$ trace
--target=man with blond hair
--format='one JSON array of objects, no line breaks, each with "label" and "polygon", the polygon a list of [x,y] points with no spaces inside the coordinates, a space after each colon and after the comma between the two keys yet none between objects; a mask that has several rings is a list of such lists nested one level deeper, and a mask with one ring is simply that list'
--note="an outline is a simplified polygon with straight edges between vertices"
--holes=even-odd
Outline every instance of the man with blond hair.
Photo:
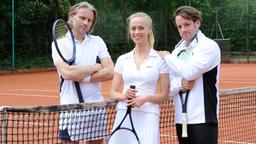
[{"label": "man with blond hair", "polygon": [[[74,65],[69,65],[64,62],[57,53],[56,48],[52,44],[52,57],[55,65],[60,76],[64,77],[64,81],[61,88],[60,97],[60,104],[70,104],[79,103],[78,97],[75,89],[73,85],[73,81],[76,81],[80,83],[81,93],[85,102],[101,102],[105,100],[101,94],[99,82],[103,82],[112,78],[114,65],[112,61],[109,53],[105,43],[101,37],[90,34],[95,26],[97,17],[97,12],[93,5],[87,2],[81,2],[71,7],[69,11],[68,18],[68,23],[70,26],[74,35],[76,47],[76,57]],[[97,120],[93,120],[95,127],[90,124],[83,121],[82,118],[74,122],[77,115],[87,115],[84,113],[72,113],[72,115],[68,122],[60,121],[60,124],[65,124],[60,126],[60,138],[63,142],[74,143],[80,143],[78,142],[85,139],[87,140],[82,131],[80,126],[82,125],[86,128],[90,127],[92,132],[93,126],[97,132],[98,130],[104,121],[99,121],[100,124],[97,123]],[[102,137],[98,137],[100,138],[89,139],[86,144],[98,144],[102,143]],[[95,62],[98,56],[100,63]],[[66,41],[70,41],[67,35],[65,39]],[[77,127],[79,127],[80,129],[76,130],[71,129]],[[90,130],[86,131],[90,133]],[[60,116],[65,116],[64,114]]]}]

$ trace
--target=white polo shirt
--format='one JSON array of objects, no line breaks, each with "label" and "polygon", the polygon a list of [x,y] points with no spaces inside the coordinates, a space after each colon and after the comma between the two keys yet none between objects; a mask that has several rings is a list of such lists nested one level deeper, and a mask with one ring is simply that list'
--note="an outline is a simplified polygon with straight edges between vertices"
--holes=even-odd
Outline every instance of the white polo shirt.
[{"label": "white polo shirt", "polygon": [[[140,67],[140,69],[137,69],[134,59],[134,50],[119,57],[115,65],[114,71],[121,74],[124,82],[123,94],[130,86],[130,85],[134,85],[136,86],[137,94],[138,96],[153,95],[157,93],[157,83],[159,79],[159,76],[164,73],[169,73],[168,68],[165,62],[158,54],[154,49],[151,49],[151,50],[148,56],[144,61]],[[159,106],[160,105],[147,102],[139,108],[134,108],[133,110],[145,111],[146,112],[151,112],[159,114]],[[117,105],[117,109],[126,109],[127,105],[126,101],[119,101]]]},{"label": "white polo shirt", "polygon": [[[99,58],[110,57],[110,56],[105,43],[99,36],[89,35],[87,35],[82,43],[81,43],[77,40],[75,41],[76,45],[76,54],[75,65],[91,65],[96,63],[96,57],[99,56]],[[85,102],[95,102],[104,101],[103,97],[100,92],[100,84],[97,82],[91,83],[85,82],[81,82],[80,85],[81,91]],[[65,80],[62,86],[60,96],[60,103],[62,104],[66,104],[79,103],[78,97],[72,80]],[[61,47],[69,49],[72,49],[71,40],[70,41],[70,36],[68,33],[67,35],[64,39],[63,45]],[[52,42],[52,54],[53,62],[55,63],[60,57],[58,54],[54,44]]]},{"label": "white polo shirt", "polygon": [[[220,65],[220,49],[216,42],[208,38],[200,31],[199,31],[194,39],[188,47],[186,47],[192,54],[192,58],[187,62],[182,61],[177,58],[177,54],[185,47],[185,41],[181,40],[176,46],[172,54],[165,57],[165,60],[169,67],[170,73],[170,93],[173,97],[175,105],[175,113],[176,123],[182,123],[182,108],[179,94],[177,93],[182,89],[181,84],[181,79],[184,78],[188,80],[196,80],[193,88],[190,92],[188,97],[187,108],[187,124],[210,123],[218,123],[219,97],[219,87]],[[180,74],[182,77],[179,77]]]}]

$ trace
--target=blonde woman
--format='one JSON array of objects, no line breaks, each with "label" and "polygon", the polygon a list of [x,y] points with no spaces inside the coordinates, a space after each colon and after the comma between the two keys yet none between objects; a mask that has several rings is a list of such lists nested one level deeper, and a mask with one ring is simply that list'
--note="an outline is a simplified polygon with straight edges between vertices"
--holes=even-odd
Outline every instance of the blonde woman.
[{"label": "blonde woman", "polygon": [[[159,104],[167,100],[169,92],[169,74],[167,65],[154,49],[154,39],[152,21],[150,17],[145,13],[141,12],[137,12],[128,17],[127,21],[128,25],[128,33],[135,45],[133,50],[120,56],[117,60],[114,70],[114,74],[110,94],[112,99],[119,101],[116,108],[117,109],[117,113],[113,128],[115,129],[123,118],[126,112],[127,106],[132,106],[132,113],[133,123],[141,144],[160,144],[159,119]],[[114,144],[136,143],[133,139],[128,136],[129,131],[124,131],[121,133],[115,133],[112,137],[109,143]],[[131,127],[128,118],[123,124],[124,127]],[[137,89],[129,89],[130,85],[135,85]],[[121,88],[123,83],[123,90]]]}]

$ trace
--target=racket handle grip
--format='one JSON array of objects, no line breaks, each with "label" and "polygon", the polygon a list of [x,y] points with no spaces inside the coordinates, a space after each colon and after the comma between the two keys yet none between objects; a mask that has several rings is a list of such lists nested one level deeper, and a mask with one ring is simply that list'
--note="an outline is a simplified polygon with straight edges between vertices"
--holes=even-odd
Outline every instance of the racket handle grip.
[{"label": "racket handle grip", "polygon": [[[135,89],[137,87],[134,85],[130,85],[131,90],[132,89]],[[128,110],[129,108],[131,111],[132,106],[128,106]]]},{"label": "racket handle grip", "polygon": [[137,87],[134,85],[130,85],[131,90],[132,89],[135,89]]},{"label": "racket handle grip", "polygon": [[186,113],[182,113],[182,137],[188,137],[187,130],[187,114]]},{"label": "racket handle grip", "polygon": [[130,89],[135,89],[137,87],[134,85],[130,85]]},{"label": "racket handle grip", "polygon": [[130,89],[135,89],[137,87],[134,85],[130,85]]}]

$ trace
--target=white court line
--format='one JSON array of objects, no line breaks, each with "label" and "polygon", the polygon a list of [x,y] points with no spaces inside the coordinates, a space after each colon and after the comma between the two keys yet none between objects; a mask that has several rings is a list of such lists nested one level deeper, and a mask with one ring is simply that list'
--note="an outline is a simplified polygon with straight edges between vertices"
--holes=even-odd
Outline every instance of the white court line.
[{"label": "white court line", "polygon": [[230,79],[231,78],[225,80],[224,78],[223,81],[248,81],[255,82],[254,79],[249,78],[245,79],[232,79],[234,78]]},{"label": "white court line", "polygon": [[59,92],[56,90],[50,90],[36,89],[10,89],[12,90],[7,90],[7,92],[20,91],[36,91],[49,92]]},{"label": "white court line", "polygon": [[[38,126],[54,126],[54,125],[50,123],[50,124],[46,122],[46,123],[39,122],[41,123],[39,123],[34,121],[30,122],[24,121],[26,122],[18,122],[19,124],[20,126],[20,124],[24,126],[24,125],[29,126],[31,126],[26,129],[30,129],[35,128]],[[10,119],[12,118],[11,116]],[[32,127],[33,126],[35,127]]]},{"label": "white court line", "polygon": [[219,140],[218,139],[219,142],[229,144],[255,144],[255,143],[241,142],[233,141]]},{"label": "white court line", "polygon": [[[48,92],[58,92],[58,90],[49,90],[35,89],[13,89],[5,91],[7,92],[20,91],[35,91]],[[102,95],[107,95],[111,93],[108,92],[101,92]]]},{"label": "white court line", "polygon": [[168,137],[177,138],[177,136],[175,135],[162,134],[161,133],[160,137]]},{"label": "white court line", "polygon": [[[227,144],[256,144],[256,143],[240,142],[236,141],[222,140],[218,140],[219,142]],[[177,136],[175,135],[162,134],[162,135],[159,136],[162,137],[170,137],[177,138]]]},{"label": "white court line", "polygon": [[[240,110],[249,109],[256,109],[256,106],[240,106],[239,108]],[[238,108],[238,105],[228,105],[226,106],[225,104],[225,108]]]},{"label": "white court line", "polygon": [[7,95],[20,96],[34,97],[36,96],[37,97],[44,97],[53,98],[60,97],[58,96],[48,95],[44,95],[30,94],[23,94],[11,93],[7,93],[4,92],[0,93],[0,95]]},{"label": "white court line", "polygon": [[251,83],[256,84],[256,82],[254,81],[238,81],[228,80],[224,80],[221,82],[228,83],[232,83],[236,82],[243,83]]},{"label": "white court line", "polygon": [[[234,141],[222,140],[218,140],[219,142],[229,144],[256,144],[256,143],[240,142],[236,141]],[[162,137],[171,137],[175,138],[178,136],[173,135],[163,134],[159,136]]]},{"label": "white court line", "polygon": [[[21,91],[28,91],[32,92],[30,91],[39,92],[54,92],[58,93],[58,91],[56,90],[51,90],[35,89],[10,89],[12,90],[8,90],[5,92],[0,92],[0,95],[7,95],[20,96],[35,97],[35,96],[38,97],[54,98],[59,97],[59,95],[46,95],[30,94],[22,94],[14,93],[12,92]],[[104,95],[108,95],[110,93],[106,92],[103,92],[100,94]]]}]

